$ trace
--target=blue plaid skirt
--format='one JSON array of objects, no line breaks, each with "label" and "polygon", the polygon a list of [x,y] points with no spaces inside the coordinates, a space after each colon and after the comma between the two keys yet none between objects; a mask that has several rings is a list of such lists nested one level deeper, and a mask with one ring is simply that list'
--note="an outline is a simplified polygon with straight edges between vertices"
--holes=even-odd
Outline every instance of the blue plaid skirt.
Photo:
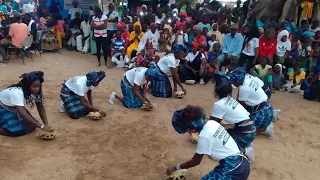
[{"label": "blue plaid skirt", "polygon": [[11,136],[22,136],[32,132],[37,128],[33,127],[23,120],[18,116],[18,113],[13,110],[6,107],[0,102],[0,127],[6,131],[7,131],[8,135]]},{"label": "blue plaid skirt", "polygon": [[237,155],[235,156],[230,156],[223,159],[219,161],[219,165],[215,167],[215,169],[211,171],[203,177],[202,176],[201,180],[247,180],[249,176],[250,172],[250,165],[248,161],[244,156]]},{"label": "blue plaid skirt", "polygon": [[227,129],[227,130],[237,144],[239,148],[245,148],[249,146],[252,143],[256,136],[256,130],[255,123],[245,126],[243,126],[241,125],[247,123],[252,120],[248,119],[250,120],[246,120],[239,123],[236,123],[234,128],[230,129]]},{"label": "blue plaid skirt", "polygon": [[268,102],[264,102],[254,107],[247,107],[247,111],[248,110],[250,114],[250,118],[255,122],[255,125],[257,129],[266,128],[273,120],[274,113],[274,109],[272,105]]},{"label": "blue plaid skirt", "polygon": [[149,68],[155,68],[158,72],[157,77],[154,77],[152,81],[151,82],[151,94],[156,97],[161,97],[168,98],[172,97],[172,89],[170,81],[167,75],[162,72],[161,71],[157,65],[153,66]]},{"label": "blue plaid skirt", "polygon": [[[123,80],[121,80],[121,88],[123,96],[122,101],[123,105],[126,107],[131,109],[136,108],[141,108],[144,102],[142,102],[139,98],[135,96],[133,92],[133,88],[130,84],[126,77],[125,76]],[[143,89],[141,87],[137,90],[139,91],[142,96],[143,94]]]},{"label": "blue plaid skirt", "polygon": [[64,83],[61,90],[61,92],[60,97],[64,104],[64,106],[68,113],[71,119],[77,119],[83,116],[86,116],[89,112],[86,107],[81,104],[80,100],[80,96],[71,91]]}]

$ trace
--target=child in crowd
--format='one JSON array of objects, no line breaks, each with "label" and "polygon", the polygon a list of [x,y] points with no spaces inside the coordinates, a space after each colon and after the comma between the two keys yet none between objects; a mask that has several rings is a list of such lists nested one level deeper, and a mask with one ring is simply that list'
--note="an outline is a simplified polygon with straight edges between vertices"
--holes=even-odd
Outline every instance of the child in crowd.
[{"label": "child in crowd", "polygon": [[284,86],[285,82],[285,78],[283,73],[282,72],[282,68],[283,68],[281,64],[277,64],[274,66],[274,70],[272,74],[273,86],[274,89],[278,90],[282,90]]},{"label": "child in crowd", "polygon": [[137,52],[138,51],[134,50],[131,52],[131,56],[130,60],[129,57],[126,62],[126,67],[128,67],[128,69],[131,69],[136,67],[136,64],[138,60]]},{"label": "child in crowd", "polygon": [[113,54],[112,58],[112,62],[115,63],[116,67],[120,68],[124,68],[127,61],[128,63],[129,59],[127,55],[126,54],[125,48],[123,46],[119,48],[119,52],[118,52],[114,54]]},{"label": "child in crowd", "polygon": [[289,76],[288,88],[288,92],[293,93],[299,93],[301,92],[300,87],[301,84],[304,80],[306,76],[306,74],[305,72],[301,70],[301,64],[302,63],[298,62],[294,64],[293,72],[290,73]]},{"label": "child in crowd", "polygon": [[298,50],[298,54],[297,61],[301,63],[301,66],[302,70],[306,72],[308,68],[308,63],[310,56],[311,52],[311,48],[309,44],[310,44],[310,38],[305,35],[301,37],[301,45],[299,45]]},{"label": "child in crowd", "polygon": [[120,30],[116,32],[116,36],[113,40],[112,38],[112,54],[116,54],[120,52],[122,47],[125,48],[125,41],[121,36],[121,32]]},{"label": "child in crowd", "polygon": [[71,36],[68,42],[69,50],[77,49],[76,48],[76,37],[81,34],[81,30],[79,28],[78,24],[74,23],[72,28],[70,29],[71,35]]},{"label": "child in crowd", "polygon": [[221,54],[221,50],[220,52],[221,46],[218,42],[216,43],[214,43],[212,47],[213,48],[209,50],[207,63],[209,64],[213,61],[211,60],[217,59]]},{"label": "child in crowd", "polygon": [[[212,34],[209,41],[208,42],[209,49],[208,50],[209,52],[213,50],[213,46],[217,43],[218,43],[217,39],[215,34]],[[220,44],[219,45],[220,47]]]},{"label": "child in crowd", "polygon": [[259,77],[264,83],[269,85],[270,90],[273,91],[272,84],[273,83],[272,76],[273,71],[272,70],[272,66],[271,66],[266,63],[269,61],[269,58],[265,56],[264,57],[260,57],[260,64],[258,64],[251,68],[250,73],[254,76]]}]

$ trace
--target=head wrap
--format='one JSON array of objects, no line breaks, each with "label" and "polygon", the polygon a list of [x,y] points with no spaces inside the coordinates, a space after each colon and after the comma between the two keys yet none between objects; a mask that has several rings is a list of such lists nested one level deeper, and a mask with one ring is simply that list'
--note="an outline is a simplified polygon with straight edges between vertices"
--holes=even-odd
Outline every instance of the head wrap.
[{"label": "head wrap", "polygon": [[287,30],[283,30],[278,34],[277,38],[278,42],[280,42],[283,36],[287,36],[288,39],[289,37],[289,32]]},{"label": "head wrap", "polygon": [[88,87],[92,86],[97,83],[98,83],[103,80],[105,76],[105,72],[101,71],[97,72],[93,71],[91,71],[86,74],[87,80],[86,84]]},{"label": "head wrap", "polygon": [[149,68],[148,68],[146,72],[146,76],[150,76],[150,77],[154,78],[158,77],[159,71],[158,72],[157,68],[153,67]]},{"label": "head wrap", "polygon": [[302,35],[306,35],[308,38],[312,38],[313,35],[312,32],[311,32],[308,30],[304,32],[303,31]]},{"label": "head wrap", "polygon": [[215,84],[215,89],[218,90],[227,85],[231,85],[233,83],[230,81],[230,77],[225,74],[226,73],[220,72],[216,72],[214,78],[215,76],[216,86]]},{"label": "head wrap", "polygon": [[43,83],[44,81],[44,73],[41,71],[32,71],[34,72],[26,73],[25,73],[18,77],[24,79],[30,82],[33,82],[37,80],[40,80],[40,83]]},{"label": "head wrap", "polygon": [[140,27],[140,32],[142,29],[142,27],[140,22],[135,22],[133,26],[135,26],[133,28],[134,30],[137,25]]},{"label": "head wrap", "polygon": [[282,74],[282,70],[283,68],[282,64],[278,63],[275,65],[275,67],[278,66],[280,67],[280,74]]},{"label": "head wrap", "polygon": [[200,32],[201,28],[199,25],[194,25],[193,28],[193,30],[199,30]]},{"label": "head wrap", "polygon": [[174,112],[172,119],[172,124],[174,128],[179,134],[183,134],[191,130],[197,129],[202,126],[204,122],[204,118],[200,118],[200,119],[195,121],[191,121],[185,120],[184,115],[184,113],[183,108],[182,110],[178,110]]},{"label": "head wrap", "polygon": [[199,48],[199,43],[195,41],[194,40],[191,44],[191,46],[198,48]]},{"label": "head wrap", "polygon": [[175,44],[175,46],[174,44],[172,48],[173,52],[173,53],[177,53],[182,51],[185,52],[185,49],[183,45]]},{"label": "head wrap", "polygon": [[168,29],[171,34],[173,29],[169,24],[165,24],[163,27],[163,29]]},{"label": "head wrap", "polygon": [[245,78],[246,73],[246,69],[243,67],[239,67],[235,69],[228,74],[228,77],[229,75],[231,81],[233,82],[235,82],[233,81],[238,82],[242,84]]},{"label": "head wrap", "polygon": [[179,13],[179,17],[187,17],[187,15],[185,11]]},{"label": "head wrap", "polygon": [[121,21],[121,23],[120,21],[117,25],[117,29],[119,30],[124,27],[126,27],[126,24],[125,23]]}]

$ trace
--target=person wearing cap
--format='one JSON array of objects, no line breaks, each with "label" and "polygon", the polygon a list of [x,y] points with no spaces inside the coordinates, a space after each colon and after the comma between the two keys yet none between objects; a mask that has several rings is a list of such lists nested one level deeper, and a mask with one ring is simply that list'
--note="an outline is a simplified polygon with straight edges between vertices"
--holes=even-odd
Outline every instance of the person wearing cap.
[{"label": "person wearing cap", "polygon": [[196,25],[194,25],[193,28],[193,36],[192,33],[189,37],[189,41],[191,41],[190,46],[192,42],[195,42],[199,44],[199,50],[203,53],[204,53],[206,48],[207,48],[207,43],[206,38],[202,35],[201,31],[202,33],[200,26]]},{"label": "person wearing cap", "polygon": [[179,80],[179,76],[177,71],[180,61],[185,55],[185,48],[181,45],[175,45],[171,48],[173,53],[171,53],[163,57],[159,60],[157,64],[149,68],[156,70],[157,74],[155,75],[158,75],[152,79],[150,86],[151,94],[156,97],[170,98],[173,95],[170,81],[168,77],[171,74],[173,78],[174,88],[174,92],[177,92],[177,87],[178,85],[185,94],[186,94],[186,90]]},{"label": "person wearing cap", "polygon": [[200,76],[203,75],[199,72],[203,70],[201,69],[206,67],[206,62],[205,55],[201,52],[199,50],[199,45],[196,41],[192,42],[190,51],[185,58],[184,65],[180,65],[178,70],[180,82],[185,83],[186,80],[195,80],[196,82],[200,82],[200,84],[204,84],[204,79]]},{"label": "person wearing cap", "polygon": [[175,23],[176,27],[185,26],[187,22],[186,19],[187,15],[186,12],[182,12],[180,13],[179,14],[179,18],[180,18],[177,22],[176,20],[176,25]]},{"label": "person wearing cap", "polygon": [[274,135],[273,124],[272,122],[274,118],[274,109],[272,105],[268,101],[268,97],[264,89],[264,82],[258,78],[250,75],[246,73],[246,69],[242,67],[239,67],[228,73],[228,75],[234,86],[239,87],[238,98],[237,100],[247,109],[250,114],[250,119],[254,121],[257,131],[258,132],[262,132],[266,133],[269,139],[273,139]]},{"label": "person wearing cap", "polygon": [[217,166],[211,171],[202,177],[201,180],[247,180],[250,173],[250,164],[247,158],[239,149],[235,141],[225,128],[217,122],[212,120],[206,120],[205,113],[201,107],[189,105],[184,108],[185,109],[175,111],[172,118],[172,124],[176,132],[180,134],[184,134],[188,132],[195,132],[199,133],[196,151],[191,160],[184,163],[173,166],[167,168],[166,173],[170,176],[174,171],[182,169],[188,169],[199,165],[205,155],[209,155],[213,159],[219,161],[219,165]]},{"label": "person wearing cap", "polygon": [[68,19],[72,20],[71,21],[77,17],[75,15],[77,12],[81,14],[80,15],[81,18],[82,10],[83,9],[79,8],[78,7],[79,2],[77,0],[73,0],[75,1],[72,1],[73,8],[70,8],[68,12]]},{"label": "person wearing cap", "polygon": [[222,52],[223,54],[218,57],[217,60],[217,65],[220,69],[221,66],[227,66],[230,62],[231,59],[238,59],[240,55],[242,48],[244,39],[242,35],[240,33],[236,33],[239,28],[238,24],[236,24],[236,23],[231,25],[231,33],[226,34],[223,41],[222,48]]},{"label": "person wearing cap", "polygon": [[[61,100],[60,105],[60,112],[62,113],[66,111],[71,119],[78,119],[89,114],[89,112],[103,112],[93,105],[92,90],[99,85],[99,84],[105,77],[105,72],[101,71],[97,72],[93,71],[89,71],[85,76],[76,76],[66,81],[62,86],[60,96]],[[85,98],[85,94],[87,95],[87,99]]]},{"label": "person wearing cap", "polygon": [[242,152],[247,155],[247,156],[252,164],[253,160],[253,148],[251,144],[256,136],[256,130],[255,123],[249,118],[250,114],[237,100],[232,97],[232,83],[227,75],[223,73],[219,72],[215,74],[215,79],[216,83],[215,88],[215,95],[219,100],[213,104],[213,109],[211,115],[209,119],[214,120],[220,123],[223,119],[228,123],[234,125],[234,128],[226,129],[233,138]]},{"label": "person wearing cap", "polygon": [[159,44],[160,34],[158,30],[157,31],[158,25],[154,23],[153,22],[150,26],[150,30],[149,30],[144,34],[139,43],[138,49],[138,53],[139,52],[147,47],[153,48],[153,49],[157,50],[159,48]]},{"label": "person wearing cap", "polygon": [[108,19],[106,20],[108,21],[107,26],[107,57],[111,56],[110,48],[112,38],[117,31],[117,25],[119,21],[119,16],[118,12],[114,10],[114,4],[112,3],[111,2],[108,6],[108,11],[104,12],[103,14],[107,16]]},{"label": "person wearing cap", "polygon": [[129,61],[129,59],[125,52],[126,52],[125,49],[126,48],[122,46],[120,47],[119,48],[118,52],[117,52],[114,54],[113,55],[111,60],[114,64],[115,62],[116,67],[120,68],[124,68],[125,67],[125,63]]},{"label": "person wearing cap", "polygon": [[140,108],[144,105],[148,107],[152,107],[152,105],[148,99],[146,97],[147,88],[148,82],[152,80],[155,76],[156,77],[158,72],[154,69],[147,68],[143,67],[138,67],[130,70],[125,73],[120,83],[121,85],[121,89],[123,97],[118,96],[115,92],[112,92],[112,93],[109,99],[110,104],[114,104],[116,99],[123,103],[123,105],[127,108],[133,109],[136,108]]}]

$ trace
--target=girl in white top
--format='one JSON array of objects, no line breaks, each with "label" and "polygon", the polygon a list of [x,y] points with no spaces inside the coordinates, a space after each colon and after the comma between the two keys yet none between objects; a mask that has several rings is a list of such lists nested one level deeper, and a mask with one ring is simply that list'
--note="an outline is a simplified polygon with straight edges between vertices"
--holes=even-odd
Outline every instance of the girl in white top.
[{"label": "girl in white top", "polygon": [[[50,132],[54,131],[52,127],[48,124],[46,112],[42,103],[43,98],[42,89],[42,84],[44,81],[43,77],[44,73],[40,71],[36,71],[29,73],[25,73],[19,77],[23,79],[17,84],[15,84],[4,90],[0,92],[0,135],[13,136],[21,136],[32,132],[37,128]],[[26,108],[24,104],[31,105],[32,108],[35,103],[40,116],[44,124],[42,124],[34,118]]]},{"label": "girl in white top", "polygon": [[219,100],[214,103],[212,113],[210,119],[216,121],[220,123],[222,119],[229,123],[234,125],[234,128],[227,130],[233,138],[242,152],[246,154],[251,162],[253,162],[253,148],[251,144],[256,136],[256,129],[254,123],[250,118],[250,114],[236,99],[232,98],[232,84],[229,77],[223,73],[216,73],[215,76],[216,85],[215,88],[215,95]]},{"label": "girl in white top", "polygon": [[[97,108],[93,106],[92,94],[92,90],[99,85],[99,83],[103,80],[105,76],[105,72],[102,71],[98,72],[91,71],[84,76],[77,76],[70,79],[63,84],[61,91],[60,97],[62,101],[60,104],[60,112],[64,112],[66,110],[70,118],[74,119],[78,119],[83,116],[86,116],[90,112],[99,112],[105,115],[105,113],[101,111]],[[88,100],[84,97],[86,93]]]},{"label": "girl in white top", "polygon": [[273,139],[274,134],[273,131],[273,125],[272,120],[273,122],[274,109],[268,101],[268,97],[265,92],[262,88],[264,84],[259,78],[246,74],[246,70],[243,68],[237,68],[228,74],[234,85],[239,88],[238,96],[238,100],[250,113],[250,117],[255,123],[256,128],[258,132],[265,132],[268,136],[269,139]]},{"label": "girl in white top", "polygon": [[260,36],[260,32],[257,26],[255,24],[248,32],[244,40],[244,44],[242,50],[242,52],[239,59],[239,66],[242,67],[243,67],[247,60],[247,68],[249,69],[255,65],[258,57],[259,40]]},{"label": "girl in white top", "polygon": [[166,172],[169,176],[173,172],[177,170],[183,169],[187,169],[196,166],[200,164],[204,155],[209,155],[213,159],[219,161],[219,165],[217,166],[210,172],[200,179],[206,180],[210,180],[231,179],[246,180],[248,178],[250,171],[250,165],[246,157],[242,154],[233,138],[230,135],[226,129],[217,122],[212,120],[206,121],[205,118],[205,114],[202,108],[195,106],[188,105],[187,107],[181,110],[176,111],[173,115],[172,122],[173,127],[179,134],[183,134],[189,131],[195,131],[199,133],[198,141],[196,151],[192,159],[184,163],[169,167]]},{"label": "girl in white top", "polygon": [[277,57],[278,55],[281,59],[281,63],[285,62],[284,61],[284,57],[285,59],[289,54],[289,53],[291,50],[291,42],[289,38],[289,32],[287,30],[283,30],[278,34],[277,39],[278,42],[277,47]]},{"label": "girl in white top", "polygon": [[113,105],[115,100],[116,99],[122,102],[125,107],[130,108],[141,108],[143,104],[144,105],[148,107],[152,107],[152,105],[148,99],[146,98],[147,86],[148,82],[150,81],[156,76],[157,72],[155,69],[142,67],[137,67],[139,68],[134,68],[128,71],[124,74],[124,78],[121,81],[121,88],[123,96],[123,97],[118,96],[115,92],[112,92],[109,101]]},{"label": "girl in white top", "polygon": [[168,98],[172,97],[172,89],[170,81],[168,77],[169,74],[171,74],[173,78],[174,88],[174,92],[178,91],[177,90],[177,86],[179,86],[184,93],[186,94],[186,90],[181,83],[179,79],[178,70],[179,63],[181,58],[182,59],[185,55],[185,48],[181,45],[174,45],[172,49],[173,53],[165,56],[161,58],[155,66],[149,67],[154,70],[158,72],[151,82],[151,92],[153,96],[158,97],[163,97]]}]

